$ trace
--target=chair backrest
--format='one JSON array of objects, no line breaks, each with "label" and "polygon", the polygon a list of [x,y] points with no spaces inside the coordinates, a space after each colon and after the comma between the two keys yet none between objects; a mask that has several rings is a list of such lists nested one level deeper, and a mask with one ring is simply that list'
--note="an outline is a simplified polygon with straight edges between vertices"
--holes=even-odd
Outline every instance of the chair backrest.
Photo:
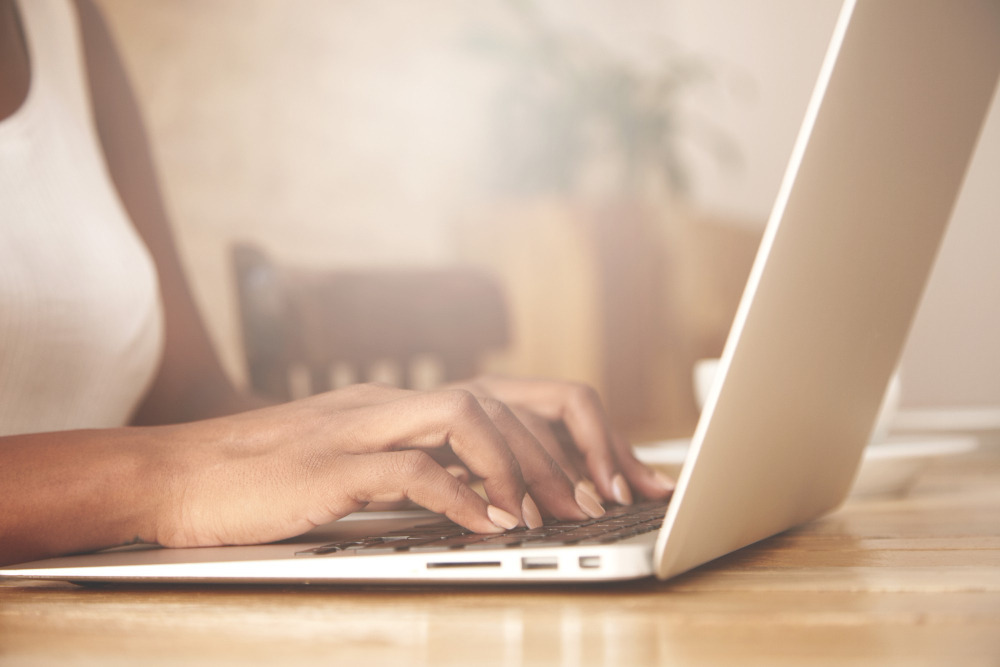
[{"label": "chair backrest", "polygon": [[320,270],[286,267],[275,264],[256,245],[241,243],[234,246],[233,253],[245,355],[252,388],[259,393],[282,400],[324,391],[351,382],[385,379],[377,374],[389,369],[394,383],[410,388],[425,385],[416,371],[422,368],[433,383],[465,379],[480,370],[486,354],[508,345],[508,323],[506,303],[499,285],[489,275],[472,268]]}]

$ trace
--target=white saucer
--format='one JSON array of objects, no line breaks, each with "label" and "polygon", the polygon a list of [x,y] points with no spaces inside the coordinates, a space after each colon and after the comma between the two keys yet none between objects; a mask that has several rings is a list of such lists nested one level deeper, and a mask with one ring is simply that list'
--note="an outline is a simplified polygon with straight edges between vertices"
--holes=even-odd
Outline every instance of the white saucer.
[{"label": "white saucer", "polygon": [[[936,457],[951,456],[974,451],[978,446],[978,441],[974,436],[960,435],[949,436],[936,434],[932,436],[900,436],[890,437],[882,442],[870,445],[866,448],[860,470],[851,492],[851,496],[900,495],[906,492],[921,470]],[[655,467],[676,480],[690,445],[690,439],[674,439],[642,444],[635,447],[638,458],[645,463]]]}]

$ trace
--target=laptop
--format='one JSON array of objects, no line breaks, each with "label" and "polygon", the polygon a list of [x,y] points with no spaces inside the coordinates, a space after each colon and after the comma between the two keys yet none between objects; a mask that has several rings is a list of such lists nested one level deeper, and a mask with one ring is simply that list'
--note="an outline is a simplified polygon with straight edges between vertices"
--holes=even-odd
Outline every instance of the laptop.
[{"label": "laptop", "polygon": [[192,549],[128,548],[2,567],[0,578],[58,579],[81,582],[126,581],[331,583],[336,582],[578,582],[671,577],[835,509],[847,496],[950,217],[1000,73],[1000,2],[993,0],[848,0],[842,9],[779,194],[673,496],[669,503],[609,509],[611,527],[585,522],[487,536],[471,534],[439,536],[441,518],[425,512],[356,514],[292,540],[267,545]]}]

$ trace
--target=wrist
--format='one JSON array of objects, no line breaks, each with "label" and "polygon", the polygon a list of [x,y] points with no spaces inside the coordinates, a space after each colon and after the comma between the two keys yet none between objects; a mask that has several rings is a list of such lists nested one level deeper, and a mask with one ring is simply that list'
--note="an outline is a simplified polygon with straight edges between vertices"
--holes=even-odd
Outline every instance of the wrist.
[{"label": "wrist", "polygon": [[191,473],[199,465],[191,458],[195,454],[182,436],[182,431],[190,425],[177,425],[134,427],[128,429],[137,433],[136,453],[139,459],[135,477],[140,482],[135,491],[137,514],[133,519],[140,532],[137,536],[141,541],[166,547],[194,546],[184,537],[189,531],[185,529],[185,501],[192,478]]}]

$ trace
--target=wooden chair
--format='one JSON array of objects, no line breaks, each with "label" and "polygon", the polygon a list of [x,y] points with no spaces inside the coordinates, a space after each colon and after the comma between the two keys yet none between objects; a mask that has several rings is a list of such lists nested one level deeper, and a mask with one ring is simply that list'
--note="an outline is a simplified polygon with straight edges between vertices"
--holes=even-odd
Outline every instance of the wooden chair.
[{"label": "wooden chair", "polygon": [[[280,266],[271,261],[257,246],[241,243],[234,246],[233,253],[244,346],[251,386],[256,392],[282,400],[325,391],[347,383],[383,379],[378,373],[389,369],[394,384],[409,388],[463,379],[479,371],[486,353],[508,345],[507,306],[497,283],[481,271],[463,268],[433,269],[307,270]],[[425,369],[423,383],[416,370]]]}]

